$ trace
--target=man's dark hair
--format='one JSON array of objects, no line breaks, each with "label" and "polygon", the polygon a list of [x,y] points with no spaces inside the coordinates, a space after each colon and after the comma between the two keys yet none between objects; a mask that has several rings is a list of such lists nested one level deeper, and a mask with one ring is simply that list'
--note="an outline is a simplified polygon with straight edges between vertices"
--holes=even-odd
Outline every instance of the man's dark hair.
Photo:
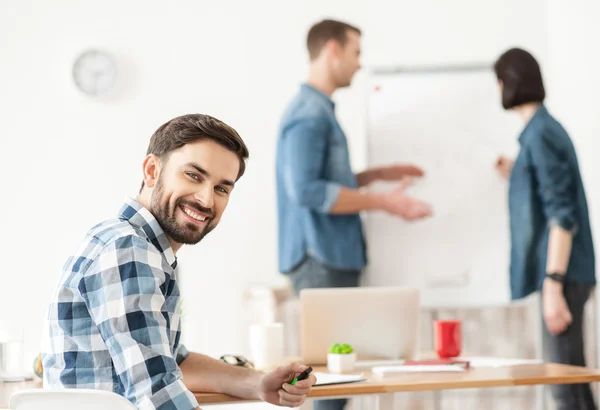
[{"label": "man's dark hair", "polygon": [[318,57],[324,45],[330,40],[336,40],[342,47],[346,44],[348,31],[354,31],[360,35],[361,31],[356,27],[344,22],[327,19],[314,24],[309,30],[306,43],[311,61]]},{"label": "man's dark hair", "polygon": [[512,48],[501,55],[495,63],[494,68],[497,79],[503,82],[502,104],[505,109],[510,109],[522,104],[536,102],[540,103],[544,101],[545,97],[545,92],[540,67],[535,58],[527,51],[517,48]]},{"label": "man's dark hair", "polygon": [[[244,142],[235,129],[221,121],[209,115],[197,114],[190,114],[174,118],[159,127],[152,136],[147,151],[147,155],[153,154],[163,161],[167,159],[170,153],[189,143],[192,143],[198,140],[211,140],[226,148],[237,155],[240,163],[239,171],[236,180],[240,178],[244,173],[245,169],[245,162],[249,156],[249,152]],[[144,186],[143,181],[140,191]]]}]

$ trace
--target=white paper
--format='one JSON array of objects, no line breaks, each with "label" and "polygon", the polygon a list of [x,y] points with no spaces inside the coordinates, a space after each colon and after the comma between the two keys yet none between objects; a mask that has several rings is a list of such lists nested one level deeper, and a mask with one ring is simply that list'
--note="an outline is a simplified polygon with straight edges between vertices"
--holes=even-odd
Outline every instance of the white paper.
[{"label": "white paper", "polygon": [[455,365],[401,365],[399,366],[379,366],[373,367],[372,372],[377,375],[383,376],[396,373],[406,373],[429,372],[462,372],[466,370],[463,367]]},{"label": "white paper", "polygon": [[489,367],[505,367],[522,365],[535,364],[541,364],[542,361],[534,359],[496,358],[490,357],[474,357],[470,358],[460,358],[460,360],[470,361],[470,366],[474,368]]},{"label": "white paper", "polygon": [[379,366],[396,366],[404,364],[406,360],[400,360],[387,359],[383,360],[358,360],[355,362],[354,369],[359,370],[370,370],[374,367]]},{"label": "white paper", "polygon": [[315,386],[333,384],[347,383],[352,382],[356,382],[366,380],[363,375],[363,373],[357,374],[336,374],[328,373],[316,372],[312,374],[314,374],[317,380]]}]

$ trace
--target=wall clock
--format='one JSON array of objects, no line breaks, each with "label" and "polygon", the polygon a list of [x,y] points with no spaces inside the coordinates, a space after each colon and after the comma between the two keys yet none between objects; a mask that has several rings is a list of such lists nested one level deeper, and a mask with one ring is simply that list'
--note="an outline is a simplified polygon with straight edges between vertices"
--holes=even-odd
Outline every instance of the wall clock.
[{"label": "wall clock", "polygon": [[78,56],[73,66],[72,72],[74,83],[80,91],[87,95],[95,97],[105,94],[113,88],[116,82],[117,75],[116,62],[109,54],[100,50],[91,49],[85,51]]}]

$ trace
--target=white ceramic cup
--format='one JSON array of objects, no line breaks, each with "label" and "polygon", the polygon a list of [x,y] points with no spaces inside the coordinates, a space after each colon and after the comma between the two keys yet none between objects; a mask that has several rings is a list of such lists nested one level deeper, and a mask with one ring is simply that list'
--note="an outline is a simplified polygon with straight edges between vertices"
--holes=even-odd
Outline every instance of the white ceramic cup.
[{"label": "white ceramic cup", "polygon": [[4,378],[10,376],[19,375],[23,373],[24,369],[24,349],[23,330],[14,328],[4,328],[0,330],[0,375]]},{"label": "white ceramic cup", "polygon": [[255,368],[262,370],[267,370],[275,368],[284,364],[284,336],[282,323],[270,323],[266,324],[259,324],[251,325],[249,334],[251,355]]}]

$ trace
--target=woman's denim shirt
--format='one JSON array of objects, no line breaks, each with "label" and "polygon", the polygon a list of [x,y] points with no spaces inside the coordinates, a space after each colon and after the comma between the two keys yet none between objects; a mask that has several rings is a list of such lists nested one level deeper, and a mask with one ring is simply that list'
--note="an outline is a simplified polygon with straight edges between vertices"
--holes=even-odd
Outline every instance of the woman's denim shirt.
[{"label": "woman's denim shirt", "polygon": [[571,255],[565,278],[565,283],[582,283],[595,284],[595,257],[585,192],[574,147],[565,129],[553,118],[542,103],[537,110],[519,137],[520,151],[516,159],[510,176],[509,201],[511,244],[511,261],[510,265],[511,295],[513,300],[525,297],[539,289],[545,277],[549,232],[551,225],[557,225],[573,233],[573,239]]}]

